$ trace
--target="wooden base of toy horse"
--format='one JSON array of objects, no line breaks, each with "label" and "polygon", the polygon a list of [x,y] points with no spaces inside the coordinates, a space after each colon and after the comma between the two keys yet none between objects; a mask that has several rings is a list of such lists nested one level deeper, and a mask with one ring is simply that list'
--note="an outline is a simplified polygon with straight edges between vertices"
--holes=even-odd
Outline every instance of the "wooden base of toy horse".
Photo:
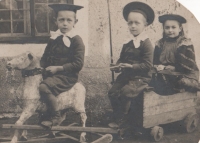
[{"label": "wooden base of toy horse", "polygon": [[[75,142],[82,143],[79,141],[80,140],[76,138],[66,134],[62,133],[63,134],[59,137],[54,138],[40,137],[35,138],[25,141],[19,141],[16,143],[60,143],[69,142],[70,140]],[[112,140],[112,135],[110,134],[107,134],[103,135],[99,138],[97,140],[90,142],[93,143],[110,143]],[[1,143],[10,143],[9,139],[5,139],[7,138],[3,139],[0,140],[4,140],[8,140],[7,141],[6,141],[0,142]],[[86,143],[88,142],[83,142]]]},{"label": "wooden base of toy horse", "polygon": [[[16,143],[55,143],[69,142],[70,140],[74,142],[84,143],[88,143],[86,142],[82,142],[78,139],[70,135],[61,132],[63,131],[67,131],[84,132],[88,132],[93,133],[99,136],[99,138],[93,141],[90,141],[90,143],[110,143],[113,139],[112,135],[111,134],[115,134],[117,133],[117,131],[110,128],[106,128],[90,127],[83,127],[73,126],[74,124],[74,123],[68,126],[53,126],[51,130],[48,131],[57,131],[58,136],[57,136],[53,138],[50,137],[49,134],[33,138],[30,139],[26,141],[19,141]],[[44,128],[38,125],[20,125],[8,124],[4,124],[3,123],[2,128],[6,129],[10,129],[29,130],[41,130],[39,131],[45,130]],[[9,140],[4,138],[5,139],[0,139],[2,141],[4,140],[4,142],[1,142],[0,143],[10,143]],[[102,133],[104,134],[99,134]],[[110,134],[108,133],[112,133]]]}]

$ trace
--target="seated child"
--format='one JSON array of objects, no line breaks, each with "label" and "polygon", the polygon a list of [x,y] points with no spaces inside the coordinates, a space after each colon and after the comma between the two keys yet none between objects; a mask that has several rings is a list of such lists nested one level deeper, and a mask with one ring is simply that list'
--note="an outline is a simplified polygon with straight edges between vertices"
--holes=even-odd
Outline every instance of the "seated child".
[{"label": "seated child", "polygon": [[[42,75],[44,79],[41,83],[39,87],[40,94],[42,98],[46,103],[48,107],[48,112],[50,112],[52,117],[51,118],[52,125],[57,125],[61,117],[60,112],[58,108],[58,104],[56,100],[59,94],[68,90],[74,86],[78,79],[79,72],[82,68],[84,63],[84,59],[85,47],[81,37],[75,33],[74,28],[75,24],[79,21],[76,18],[76,11],[82,8],[81,6],[64,4],[53,4],[49,6],[55,11],[56,17],[56,23],[59,29],[55,32],[51,32],[51,36],[40,62],[42,67],[46,69],[46,73]],[[49,125],[48,121],[40,123],[45,126]]]},{"label": "seated child", "polygon": [[[182,91],[187,90],[193,91],[198,88],[199,70],[196,63],[195,58],[195,54],[193,45],[190,39],[186,38],[183,29],[182,24],[186,23],[186,19],[179,15],[167,14],[159,17],[159,22],[162,23],[163,27],[163,38],[159,40],[156,44],[155,50],[154,53],[154,59],[153,63],[155,68],[159,71],[165,72],[167,74],[157,74],[155,86],[155,90],[160,94],[171,94]],[[168,75],[166,71],[168,71]]]},{"label": "seated child", "polygon": [[115,122],[109,124],[110,127],[116,128],[121,127],[119,128],[124,128],[124,124],[128,124],[128,114],[130,109],[131,101],[135,99],[148,85],[151,79],[151,75],[150,72],[153,66],[153,48],[151,43],[148,37],[145,32],[145,28],[153,22],[154,18],[154,12],[151,7],[144,3],[138,2],[131,2],[124,7],[123,12],[124,19],[127,21],[128,27],[132,35],[132,39],[127,43],[124,44],[121,52],[120,57],[115,66],[111,66],[111,70],[116,71],[121,71],[121,74],[117,78],[112,87],[109,91],[108,94],[113,110],[113,121]]}]

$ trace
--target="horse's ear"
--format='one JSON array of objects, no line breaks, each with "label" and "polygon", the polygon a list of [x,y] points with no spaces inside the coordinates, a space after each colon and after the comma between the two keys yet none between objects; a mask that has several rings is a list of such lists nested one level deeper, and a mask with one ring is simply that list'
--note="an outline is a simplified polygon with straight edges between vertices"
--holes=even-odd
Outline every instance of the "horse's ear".
[{"label": "horse's ear", "polygon": [[32,54],[30,53],[29,52],[28,57],[31,61],[33,58]]}]

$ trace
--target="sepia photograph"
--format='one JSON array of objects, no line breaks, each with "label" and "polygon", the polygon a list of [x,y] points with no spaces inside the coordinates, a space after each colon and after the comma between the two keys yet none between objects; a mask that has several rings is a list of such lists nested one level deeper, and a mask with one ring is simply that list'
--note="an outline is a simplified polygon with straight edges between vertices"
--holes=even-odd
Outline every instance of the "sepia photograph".
[{"label": "sepia photograph", "polygon": [[0,143],[156,143],[200,143],[200,86],[199,79],[200,57],[200,16],[197,1],[177,0],[0,0],[0,108]]}]

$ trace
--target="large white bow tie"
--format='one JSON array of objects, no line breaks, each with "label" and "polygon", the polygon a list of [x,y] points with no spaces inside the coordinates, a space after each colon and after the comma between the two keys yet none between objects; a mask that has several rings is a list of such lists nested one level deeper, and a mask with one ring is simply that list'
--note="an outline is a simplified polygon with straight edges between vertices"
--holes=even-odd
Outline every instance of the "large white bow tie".
[{"label": "large white bow tie", "polygon": [[68,47],[70,47],[71,43],[68,37],[67,38],[68,34],[64,34],[59,31],[50,31],[51,37],[50,38],[55,40],[57,37],[63,35],[63,40],[64,44]]}]

